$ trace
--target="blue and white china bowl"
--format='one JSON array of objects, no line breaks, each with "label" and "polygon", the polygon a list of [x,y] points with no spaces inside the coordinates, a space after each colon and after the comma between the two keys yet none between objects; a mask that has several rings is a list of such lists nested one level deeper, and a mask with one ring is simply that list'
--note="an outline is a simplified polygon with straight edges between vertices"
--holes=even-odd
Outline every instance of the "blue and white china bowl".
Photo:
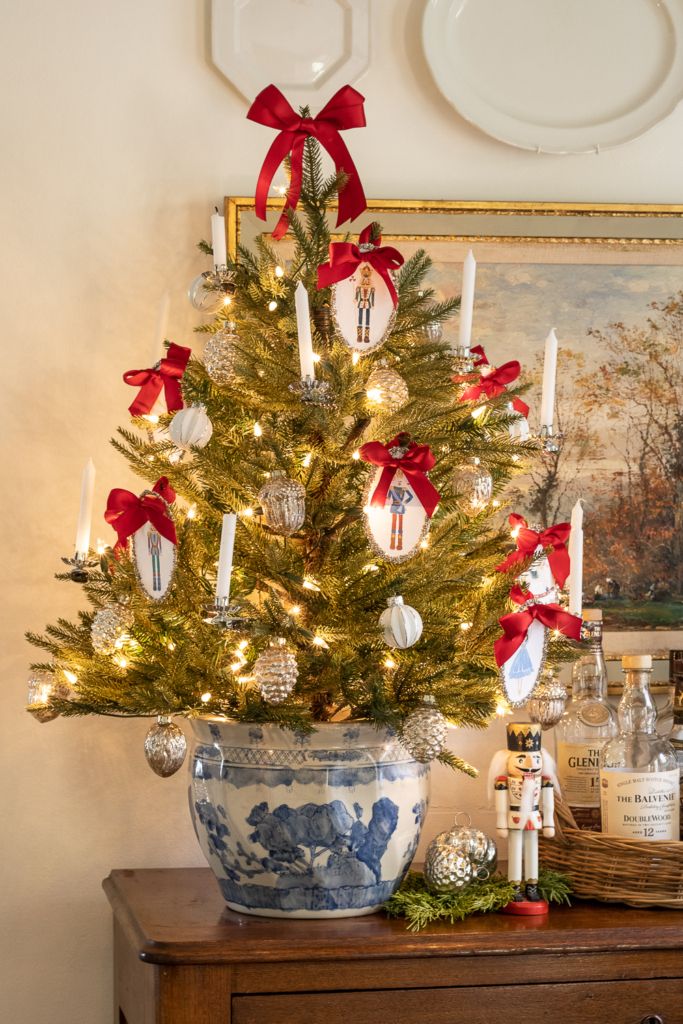
[{"label": "blue and white china bowl", "polygon": [[309,735],[274,726],[239,723],[209,716],[190,722],[197,738],[191,762],[190,806],[197,838],[230,908],[249,914],[278,917],[315,918],[359,916],[376,912],[400,884],[416,852],[428,802],[429,766],[413,760],[392,730],[359,723],[324,723]]}]

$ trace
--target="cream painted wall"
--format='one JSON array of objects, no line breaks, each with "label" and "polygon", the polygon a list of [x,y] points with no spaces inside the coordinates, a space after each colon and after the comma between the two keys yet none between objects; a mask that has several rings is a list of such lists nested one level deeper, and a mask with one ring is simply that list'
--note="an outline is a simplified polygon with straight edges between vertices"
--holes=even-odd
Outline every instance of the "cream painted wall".
[{"label": "cream painted wall", "polygon": [[[207,231],[208,213],[224,194],[249,192],[271,135],[244,120],[245,103],[212,68],[207,55],[207,16],[202,0],[64,0],[3,3],[0,61],[3,153],[2,224],[3,383],[7,400],[3,452],[2,710],[3,812],[0,968],[4,1020],[18,1024],[107,1024],[111,1020],[110,919],[99,881],[114,867],[202,864],[186,814],[185,778],[160,781],[146,767],[141,749],[146,723],[88,720],[37,726],[22,710],[29,652],[21,633],[78,608],[78,590],[50,578],[72,543],[80,470],[88,454],[98,463],[96,505],[102,509],[108,489],[129,479],[107,442],[131,398],[120,373],[148,358],[161,293],[171,288],[171,335],[181,343],[191,342],[194,317],[183,291],[204,263],[192,247]],[[598,157],[552,158],[514,150],[492,141],[462,121],[436,91],[419,50],[420,0],[373,0],[372,68],[359,84],[367,99],[368,131],[355,133],[351,144],[369,196],[675,202],[681,199],[683,107],[643,139]],[[483,785],[438,773],[431,832],[448,818],[453,806],[484,807]],[[502,736],[493,730],[485,735],[453,736],[455,747],[484,767]]]}]

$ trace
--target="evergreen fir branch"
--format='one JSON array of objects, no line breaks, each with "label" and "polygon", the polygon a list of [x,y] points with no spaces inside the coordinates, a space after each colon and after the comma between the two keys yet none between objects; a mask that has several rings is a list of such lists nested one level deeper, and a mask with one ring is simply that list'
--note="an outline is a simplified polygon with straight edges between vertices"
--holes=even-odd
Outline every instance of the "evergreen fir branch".
[{"label": "evergreen fir branch", "polygon": [[449,750],[444,750],[438,757],[438,761],[442,764],[455,770],[459,770],[473,778],[477,778],[479,774],[478,770],[473,766],[462,759]]}]

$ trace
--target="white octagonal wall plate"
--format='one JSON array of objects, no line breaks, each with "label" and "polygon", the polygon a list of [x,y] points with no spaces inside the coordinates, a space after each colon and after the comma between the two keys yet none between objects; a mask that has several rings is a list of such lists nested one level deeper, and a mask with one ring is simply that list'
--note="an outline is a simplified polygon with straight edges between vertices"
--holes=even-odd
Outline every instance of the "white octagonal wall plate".
[{"label": "white octagonal wall plate", "polygon": [[353,84],[368,68],[370,55],[370,31],[369,0],[212,0],[212,56],[215,66],[249,103],[271,82],[281,89],[293,107],[321,100],[320,107],[344,84]]},{"label": "white octagonal wall plate", "polygon": [[516,147],[554,154],[596,153],[635,139],[671,113],[683,96],[683,0],[427,0],[422,26],[425,55],[439,90],[464,118],[494,138]]}]

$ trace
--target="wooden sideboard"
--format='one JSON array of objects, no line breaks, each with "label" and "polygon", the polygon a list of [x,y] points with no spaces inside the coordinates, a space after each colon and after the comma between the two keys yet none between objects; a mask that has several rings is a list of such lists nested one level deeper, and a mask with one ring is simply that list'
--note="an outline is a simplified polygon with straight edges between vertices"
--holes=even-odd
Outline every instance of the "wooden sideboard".
[{"label": "wooden sideboard", "polygon": [[494,914],[474,917],[454,926],[439,924],[417,934],[407,931],[403,920],[389,920],[382,914],[334,921],[283,920],[241,915],[228,910],[209,869],[114,870],[103,884],[115,916],[115,1024],[502,1024],[683,1024],[683,912],[663,910],[643,910],[593,903],[553,909],[548,917],[523,919]]}]

